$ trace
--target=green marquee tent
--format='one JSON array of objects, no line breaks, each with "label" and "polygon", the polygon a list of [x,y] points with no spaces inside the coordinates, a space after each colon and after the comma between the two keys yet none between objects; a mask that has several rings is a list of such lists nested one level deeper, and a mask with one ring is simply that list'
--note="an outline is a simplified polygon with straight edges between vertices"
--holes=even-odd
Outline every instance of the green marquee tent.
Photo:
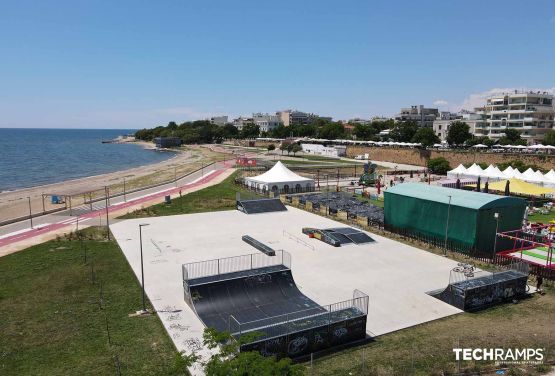
[{"label": "green marquee tent", "polygon": [[[495,213],[499,213],[499,231],[515,230],[521,227],[525,209],[527,204],[523,199],[442,187],[416,183],[403,183],[390,188],[384,192],[385,226],[392,230],[434,239],[441,243],[448,229],[448,241],[452,245],[471,250],[476,250],[489,256],[493,249],[495,238],[496,222]],[[449,223],[446,222],[449,213]]]}]

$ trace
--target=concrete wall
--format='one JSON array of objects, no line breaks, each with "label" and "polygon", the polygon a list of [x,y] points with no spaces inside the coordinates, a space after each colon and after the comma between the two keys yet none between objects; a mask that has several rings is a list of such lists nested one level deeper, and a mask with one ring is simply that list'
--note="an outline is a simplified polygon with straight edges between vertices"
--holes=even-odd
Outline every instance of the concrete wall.
[{"label": "concrete wall", "polygon": [[452,168],[458,166],[459,164],[476,163],[497,164],[510,161],[519,160],[527,164],[534,164],[541,168],[548,170],[555,167],[555,155],[533,155],[509,153],[491,153],[467,151],[447,151],[427,150],[400,148],[368,147],[358,146],[347,146],[347,157],[353,158],[358,155],[369,154],[370,160],[385,161],[422,166],[426,166],[429,159],[432,158],[442,157],[448,160]]}]

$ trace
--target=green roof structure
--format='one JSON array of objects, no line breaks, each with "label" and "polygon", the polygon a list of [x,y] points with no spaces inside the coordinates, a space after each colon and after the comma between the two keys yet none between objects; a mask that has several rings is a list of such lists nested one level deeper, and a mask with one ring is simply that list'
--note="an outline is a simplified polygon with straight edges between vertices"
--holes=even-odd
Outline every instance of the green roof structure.
[{"label": "green roof structure", "polygon": [[419,236],[441,244],[444,242],[446,230],[448,233],[448,242],[451,248],[472,251],[477,251],[485,256],[492,256],[495,239],[497,221],[495,217],[496,212],[499,216],[499,225],[498,232],[518,229],[522,224],[525,209],[527,204],[525,200],[519,198],[475,192],[416,183],[403,183],[390,188],[384,191],[384,219],[386,227],[398,232]]}]

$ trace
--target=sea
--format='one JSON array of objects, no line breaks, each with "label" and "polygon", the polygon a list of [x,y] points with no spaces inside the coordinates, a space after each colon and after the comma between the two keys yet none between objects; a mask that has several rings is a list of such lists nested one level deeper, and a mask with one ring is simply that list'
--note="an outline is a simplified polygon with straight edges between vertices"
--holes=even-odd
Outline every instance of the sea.
[{"label": "sea", "polygon": [[174,153],[146,149],[137,144],[130,144],[102,143],[102,141],[111,140],[123,135],[133,134],[136,130],[124,129],[32,129],[0,128],[0,192],[32,187],[122,170],[160,162],[173,157]]}]

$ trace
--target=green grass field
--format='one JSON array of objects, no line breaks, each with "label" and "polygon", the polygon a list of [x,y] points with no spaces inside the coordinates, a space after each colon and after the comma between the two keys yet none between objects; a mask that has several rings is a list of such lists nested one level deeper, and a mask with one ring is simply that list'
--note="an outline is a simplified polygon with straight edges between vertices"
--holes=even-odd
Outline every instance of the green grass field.
[{"label": "green grass field", "polygon": [[537,214],[529,215],[528,220],[531,222],[540,222],[546,224],[551,223],[549,222],[555,220],[555,210],[552,210],[551,213],[547,214]]},{"label": "green grass field", "polygon": [[[61,239],[47,242],[7,256],[0,258],[0,375],[116,375],[116,357],[118,358],[122,375],[164,375],[176,374],[173,367],[176,351],[157,315],[130,318],[128,314],[141,309],[141,292],[139,284],[117,244],[100,239],[94,229],[84,230],[91,238],[82,242],[87,251],[87,263],[78,240]],[[108,338],[107,324],[110,332],[110,344]],[[94,284],[90,271],[94,270]]]},{"label": "green grass field", "polygon": [[239,192],[242,197],[255,198],[255,194],[240,187],[234,184],[235,172],[219,184],[205,188],[201,190],[187,194],[180,198],[172,199],[171,204],[162,203],[126,214],[120,217],[125,219],[155,216],[162,216],[206,212],[235,209],[236,205],[236,193]]},{"label": "green grass field", "polygon": [[[445,375],[454,374],[458,365],[454,360],[453,347],[489,348],[494,347],[510,348],[521,347],[545,348],[547,353],[546,360],[554,362],[553,344],[555,339],[555,325],[551,324],[555,316],[555,293],[551,287],[544,296],[536,295],[517,304],[508,303],[475,313],[464,313],[385,335],[366,345],[345,350],[314,361],[313,367],[307,364],[307,374],[312,375]],[[492,366],[490,362],[460,362],[461,374],[478,374],[473,373]],[[522,375],[533,375],[542,374],[552,367],[545,365],[538,367],[526,367],[526,373],[516,370],[505,374]],[[491,372],[484,375],[495,374]]]}]

